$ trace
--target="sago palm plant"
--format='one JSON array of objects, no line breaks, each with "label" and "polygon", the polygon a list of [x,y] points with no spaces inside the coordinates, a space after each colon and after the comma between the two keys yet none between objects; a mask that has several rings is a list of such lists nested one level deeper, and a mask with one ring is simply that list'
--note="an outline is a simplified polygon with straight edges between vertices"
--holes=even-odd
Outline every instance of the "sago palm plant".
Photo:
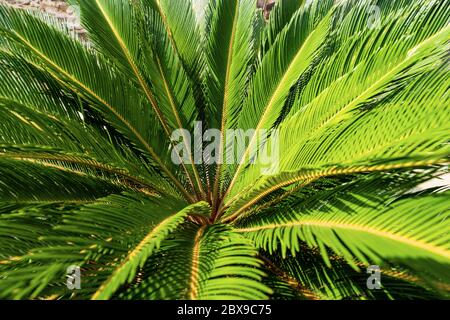
[{"label": "sago palm plant", "polygon": [[[189,0],[76,0],[87,39],[79,39],[56,20],[40,14],[0,6],[0,298],[19,299],[311,299],[434,298],[448,295],[450,280],[450,195],[446,187],[422,188],[422,184],[446,172],[449,161],[450,115],[450,7],[447,0],[290,0],[278,1],[267,22],[254,0],[210,0],[204,18],[198,21]],[[220,134],[208,142],[202,134],[213,128]],[[263,151],[272,155],[269,162],[255,161]],[[366,271],[381,270],[380,280]],[[238,148],[232,142],[240,139],[245,149]],[[245,134],[229,137],[229,130]],[[174,140],[174,132],[184,133]]]}]

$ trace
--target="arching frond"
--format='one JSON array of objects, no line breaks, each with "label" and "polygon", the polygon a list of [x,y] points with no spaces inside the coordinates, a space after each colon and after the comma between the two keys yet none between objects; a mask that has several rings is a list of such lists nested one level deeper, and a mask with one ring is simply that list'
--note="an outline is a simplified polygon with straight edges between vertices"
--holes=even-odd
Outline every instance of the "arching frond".
[{"label": "arching frond", "polygon": [[165,32],[169,38],[170,44],[183,63],[184,67],[188,73],[190,78],[194,81],[200,80],[203,69],[202,63],[203,59],[203,53],[201,50],[202,43],[200,29],[196,20],[193,4],[192,0],[181,1],[173,0],[139,0],[144,7],[149,7],[159,15],[162,22]]},{"label": "arching frond", "polygon": [[[164,152],[159,153],[155,150],[163,150],[167,142],[163,143],[153,137],[158,136],[155,126],[149,126],[145,119],[154,119],[155,115],[150,109],[142,106],[143,96],[138,90],[128,85],[128,80],[111,69],[110,64],[100,56],[95,54],[70,36],[64,34],[56,27],[33,15],[0,6],[0,29],[6,40],[5,48],[23,56],[31,63],[42,67],[58,81],[88,100],[96,110],[102,114],[108,122],[129,139],[134,142],[137,147],[150,156],[186,197],[190,198],[179,181],[168,167],[171,163],[165,160],[169,156]],[[129,105],[137,107],[129,109]],[[76,65],[70,61],[77,61]],[[110,88],[116,88],[112,92]]]},{"label": "arching frond", "polygon": [[[167,141],[171,139],[172,130],[189,128],[196,115],[195,100],[188,79],[181,62],[175,50],[171,45],[169,37],[164,29],[163,22],[159,21],[155,12],[141,12],[137,6],[128,1],[86,1],[80,0],[79,2],[82,12],[82,21],[97,49],[108,56],[112,56],[120,69],[124,71],[130,78],[135,80],[136,84],[145,96],[147,100],[148,107],[152,108],[158,120]],[[192,169],[196,175],[196,180],[198,188],[203,189],[192,159]],[[191,173],[183,165],[192,188],[194,188]],[[125,21],[134,21],[134,24],[122,23]],[[149,31],[153,38],[148,37]],[[147,44],[153,42],[152,47]]]},{"label": "arching frond", "polygon": [[[279,36],[274,44],[262,61],[260,66],[256,72],[249,90],[248,98],[245,99],[243,110],[239,116],[238,127],[244,131],[248,129],[265,130],[271,129],[278,117],[282,109],[284,101],[287,97],[291,88],[303,73],[307,71],[311,64],[320,53],[320,48],[324,44],[330,25],[331,15],[324,10],[314,10],[318,7],[325,8],[332,6],[332,1],[325,1],[300,9],[292,20]],[[243,168],[243,165],[247,163],[252,147],[258,147],[256,133],[254,133],[245,152],[237,159],[242,159],[234,174],[228,190],[231,191]]]},{"label": "arching frond", "polygon": [[146,278],[119,294],[118,298],[133,298],[146,297],[152,299],[158,299],[162,297],[173,299],[266,299],[271,290],[259,282],[265,274],[260,270],[261,263],[256,256],[257,252],[248,240],[220,225],[199,227],[187,226],[176,234],[173,239],[168,240],[163,244],[161,253],[152,261],[144,267],[144,271],[153,274],[151,278]]},{"label": "arching frond", "polygon": [[[49,228],[39,224],[37,229],[16,229],[14,238],[7,237],[1,240],[9,244],[13,243],[17,246],[23,243],[36,242],[36,246],[21,256],[4,257],[0,267],[2,276],[1,287],[2,297],[25,298],[44,294],[48,291],[61,297],[72,293],[65,285],[66,268],[72,265],[82,267],[82,290],[74,292],[81,297],[88,297],[97,292],[100,298],[108,296],[138,270],[139,266],[157,249],[161,240],[182,221],[187,214],[202,213],[201,205],[189,207],[182,211],[184,204],[172,199],[166,201],[137,194],[116,195],[100,199],[91,204],[79,207],[71,213],[57,211],[55,217],[44,206],[34,214],[34,219],[28,219],[30,226],[37,217],[43,219],[47,216],[58,222]],[[15,216],[5,215],[6,223],[12,227]],[[33,212],[25,212],[22,221],[24,228],[27,216],[33,217]],[[34,285],[35,277],[44,277],[41,283]]]},{"label": "arching frond", "polygon": [[[370,39],[380,39],[379,50],[372,50],[374,43],[361,40],[362,35],[346,41],[345,45],[329,58],[325,59],[300,94],[297,104],[279,127],[279,143],[282,159],[274,164],[281,173],[271,176],[261,177],[261,165],[251,166],[241,177],[227,201],[227,206],[237,199],[246,206],[256,201],[265,195],[295,182],[308,183],[308,179],[344,173],[366,172],[447,162],[448,149],[447,118],[449,114],[448,103],[448,71],[444,57],[449,48],[447,41],[450,30],[446,22],[449,12],[442,1],[436,1],[418,11],[414,8],[391,12],[392,19],[387,19],[377,30],[364,29]],[[357,19],[359,14],[366,14],[366,5],[349,13],[347,19]],[[400,47],[396,41],[404,37],[403,33],[394,31],[406,29],[411,33]],[[418,25],[424,20],[434,26],[421,33]],[[327,83],[330,75],[337,79],[319,92],[318,87]],[[349,69],[343,72],[334,70],[337,63]],[[338,37],[340,32],[348,32],[345,27],[334,32],[331,37]],[[344,62],[349,60],[353,63],[347,66]],[[355,45],[361,46],[359,50],[354,50]],[[400,12],[402,16],[394,19]],[[310,174],[305,173],[311,168]],[[305,104],[306,99],[312,99]]]},{"label": "arching frond", "polygon": [[93,299],[104,299],[109,298],[120,285],[126,282],[130,282],[134,279],[138,267],[142,268],[147,259],[158,249],[161,243],[167,236],[171,232],[177,228],[189,214],[206,215],[208,211],[209,207],[207,203],[201,203],[189,206],[177,213],[167,218],[154,227],[136,247],[132,250],[111,275],[102,285],[93,296]]},{"label": "arching frond", "polygon": [[0,154],[0,202],[35,201],[52,201],[91,200],[111,194],[119,192],[124,189],[119,183],[115,184],[110,180],[106,181],[100,177],[88,176],[85,173],[74,170],[69,170],[65,171],[55,165],[42,165],[38,163],[18,161],[13,159],[9,159],[3,158]]},{"label": "arching frond", "polygon": [[[401,199],[390,204],[371,206],[369,201],[366,206],[342,201],[353,211],[344,211],[333,208],[328,212],[323,212],[320,207],[304,212],[285,212],[283,216],[277,215],[239,227],[239,231],[246,234],[255,241],[257,245],[271,252],[281,249],[282,255],[286,255],[288,249],[295,254],[299,249],[299,241],[305,241],[310,247],[319,247],[326,262],[329,266],[327,247],[345,259],[354,266],[354,259],[370,264],[378,264],[387,260],[402,264],[427,277],[433,276],[440,280],[447,282],[446,268],[450,262],[450,255],[448,245],[448,221],[446,217],[448,213],[449,193],[421,197]],[[434,265],[433,271],[428,271],[424,265]]]},{"label": "arching frond", "polygon": [[359,299],[363,300],[370,299],[408,299],[439,298],[439,295],[434,294],[432,289],[419,279],[398,268],[381,268],[380,281],[383,289],[373,290],[369,289],[367,285],[368,274],[366,271],[368,266],[361,264],[361,271],[356,271],[342,260],[335,256],[330,259],[330,266],[327,266],[322,263],[322,257],[319,252],[315,252],[305,247],[294,257],[284,258],[271,256],[277,266],[279,266],[281,271],[287,274],[291,284],[297,283],[304,287],[311,288],[317,297],[317,298],[330,300],[331,299]]},{"label": "arching frond", "polygon": [[[246,85],[248,81],[252,56],[253,58],[252,43],[253,23],[255,19],[254,0],[220,0],[211,2],[209,10],[211,14],[209,19],[207,32],[211,34],[208,38],[206,50],[207,71],[206,82],[206,93],[210,114],[219,116],[212,119],[209,124],[212,128],[220,128],[219,155],[223,155],[227,145],[225,130],[235,127],[237,117],[242,107],[242,97],[246,95]],[[214,197],[213,206],[217,208],[218,196],[221,192],[222,165],[218,164],[214,178],[213,191]]]}]

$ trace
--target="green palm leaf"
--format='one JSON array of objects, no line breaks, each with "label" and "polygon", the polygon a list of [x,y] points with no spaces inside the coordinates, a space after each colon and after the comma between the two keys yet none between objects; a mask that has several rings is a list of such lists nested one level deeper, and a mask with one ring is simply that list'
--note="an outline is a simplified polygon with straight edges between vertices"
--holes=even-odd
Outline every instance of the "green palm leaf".
[{"label": "green palm leaf", "polygon": [[[402,10],[402,19],[389,19],[386,26],[372,32],[376,34],[375,39],[382,37],[390,30],[404,29],[413,23],[411,19],[418,14],[423,18],[440,26],[436,33],[420,33],[411,25],[411,36],[394,50],[395,40],[377,51],[364,54],[363,50],[371,50],[373,43],[364,42],[358,54],[367,58],[358,64],[350,65],[348,73],[336,74],[336,80],[321,91],[314,88],[314,99],[301,107],[294,105],[288,118],[280,125],[279,140],[282,159],[277,165],[282,173],[274,176],[260,177],[261,168],[254,166],[243,175],[231,194],[227,206],[240,196],[240,203],[253,203],[265,195],[285,186],[299,181],[308,183],[308,179],[345,173],[385,170],[406,167],[421,166],[428,163],[445,163],[448,152],[446,142],[448,129],[446,121],[442,121],[448,113],[447,75],[442,54],[448,50],[449,29],[445,22],[449,12],[442,2],[436,2],[419,12]],[[337,62],[334,57],[342,53],[342,59],[349,60],[349,54],[355,59],[355,51],[341,50],[320,66],[308,84],[314,86],[323,82],[313,81],[331,73]],[[298,104],[308,96],[310,87],[306,86],[299,96]],[[352,49],[360,38],[348,41]],[[391,53],[390,64],[386,64],[387,52]],[[403,37],[401,33],[392,31],[393,37]],[[246,197],[242,190],[250,194],[250,200],[245,201]],[[407,113],[404,108],[405,104],[412,106]],[[433,103],[434,107],[423,108],[425,100],[427,106]],[[416,118],[417,124],[412,123],[411,116]],[[300,150],[292,147],[298,142]],[[377,128],[367,134],[369,128]],[[341,145],[341,139],[349,144]],[[393,123],[387,119],[397,119]],[[253,184],[252,191],[247,187]],[[394,10],[393,17],[399,13]],[[344,91],[349,86],[352,90]],[[436,16],[436,12],[443,14]]]},{"label": "green palm leaf", "polygon": [[[51,15],[0,6],[0,299],[257,299],[423,299],[448,298],[450,290],[449,187],[447,177],[450,158],[450,42],[450,8],[446,0],[278,0],[268,17],[257,0],[207,0],[204,18],[198,18],[191,0],[68,0],[71,5],[80,7],[80,21],[87,34],[81,39]],[[382,289],[369,289],[367,267],[380,266]],[[73,269],[80,270],[80,286],[72,290],[67,278]]]},{"label": "green palm leaf", "polygon": [[266,299],[271,290],[260,282],[264,275],[261,269],[261,262],[256,258],[257,251],[248,240],[220,225],[199,228],[191,225],[185,227],[162,245],[162,252],[144,268],[155,272],[153,277],[144,280],[119,294],[119,298],[136,298],[145,296],[155,300],[163,297],[173,299]]},{"label": "green palm leaf", "polygon": [[122,263],[111,276],[96,292],[93,297],[95,299],[104,299],[110,297],[113,291],[126,281],[130,282],[134,279],[137,267],[142,267],[145,262],[153,252],[157,250],[161,243],[168,234],[169,233],[177,228],[190,213],[200,214],[204,214],[205,209],[208,209],[208,203],[200,203],[196,205],[192,205],[169,217],[164,220],[157,225],[145,237],[127,256]]},{"label": "green palm leaf", "polygon": [[[279,244],[284,255],[289,248],[295,254],[299,247],[299,240],[306,242],[310,246],[319,247],[325,260],[329,263],[326,247],[330,248],[337,254],[344,257],[349,263],[353,263],[354,259],[367,263],[373,262],[380,263],[386,258],[390,261],[404,264],[417,272],[429,273],[438,279],[448,282],[446,270],[450,261],[450,254],[448,246],[446,215],[448,211],[448,193],[443,194],[421,197],[412,200],[408,198],[394,202],[388,206],[375,206],[362,208],[352,203],[345,203],[354,213],[345,213],[336,209],[329,212],[323,212],[319,209],[307,213],[295,212],[288,212],[284,216],[260,221],[240,228],[240,232],[246,232],[255,241],[258,246],[263,247],[270,252],[277,251]],[[435,262],[443,264],[441,268],[435,268],[430,272],[424,272],[424,265]]]}]

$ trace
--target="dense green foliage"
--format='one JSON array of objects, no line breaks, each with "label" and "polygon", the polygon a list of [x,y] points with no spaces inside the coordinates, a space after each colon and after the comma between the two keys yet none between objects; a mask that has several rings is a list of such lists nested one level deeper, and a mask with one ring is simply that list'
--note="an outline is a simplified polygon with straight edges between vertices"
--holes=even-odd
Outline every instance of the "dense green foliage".
[{"label": "dense green foliage", "polygon": [[[80,7],[81,23],[88,32],[88,39],[79,39],[53,18],[0,5],[0,298],[23,299],[396,299],[448,297],[450,290],[450,193],[445,187],[428,189],[417,186],[448,171],[450,151],[450,7],[447,0],[279,0],[267,22],[253,0],[211,0],[202,21],[197,20],[189,0],[71,0]],[[265,148],[253,135],[238,164],[205,165],[193,162],[176,165],[171,158],[171,132],[182,127],[192,132],[196,121],[203,121],[203,129],[277,129],[279,134],[279,171],[263,174],[262,165],[249,160],[250,148]],[[368,290],[366,268],[372,264],[382,267],[381,290]],[[69,266],[81,266],[81,289],[70,291],[65,282]],[[228,143],[222,134],[219,151],[224,154]]]}]

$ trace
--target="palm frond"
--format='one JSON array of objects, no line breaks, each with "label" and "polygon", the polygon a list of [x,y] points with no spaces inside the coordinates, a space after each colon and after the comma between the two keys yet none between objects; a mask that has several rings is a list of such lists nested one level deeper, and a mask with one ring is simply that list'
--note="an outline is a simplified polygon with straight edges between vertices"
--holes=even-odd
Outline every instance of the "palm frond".
[{"label": "palm frond", "polygon": [[378,290],[370,290],[367,286],[367,281],[368,275],[366,272],[367,265],[360,264],[361,270],[357,271],[336,256],[330,257],[330,268],[322,263],[322,257],[318,251],[313,251],[306,247],[294,257],[283,258],[271,255],[274,264],[280,267],[281,272],[285,273],[291,284],[297,283],[301,286],[311,288],[316,296],[321,299],[333,300],[352,299],[362,300],[371,299],[380,299],[384,300],[389,299],[435,299],[440,297],[433,290],[418,278],[409,274],[400,268],[393,267],[389,269],[383,268],[381,271],[381,281],[382,289]]},{"label": "palm frond", "polygon": [[60,201],[83,200],[92,200],[127,189],[118,183],[113,183],[110,179],[106,180],[98,176],[89,176],[82,172],[74,170],[62,170],[56,165],[44,165],[37,163],[20,161],[4,158],[0,155],[0,162],[1,166],[0,171],[0,202],[10,201],[14,202],[19,201]]},{"label": "palm frond", "polygon": [[306,1],[302,0],[278,0],[275,4],[273,11],[271,12],[271,16],[262,34],[260,41],[260,57],[263,57],[275,42],[278,36],[282,31],[289,23],[298,9],[305,4]]},{"label": "palm frond", "polygon": [[[86,99],[104,116],[111,125],[124,134],[141,150],[150,156],[185,196],[189,199],[190,195],[186,192],[181,184],[168,167],[171,162],[163,160],[167,155],[163,158],[154,151],[163,148],[155,137],[154,128],[142,119],[156,118],[151,110],[142,105],[143,98],[138,90],[127,85],[128,80],[114,72],[109,63],[68,35],[63,34],[58,28],[31,14],[0,6],[0,29],[6,40],[5,48],[23,56],[30,62],[39,66],[54,76],[55,79]],[[129,108],[128,106],[137,104],[137,108]],[[113,93],[109,88],[116,88]],[[78,61],[74,65],[72,61]]]},{"label": "palm frond", "polygon": [[[73,213],[58,212],[59,223],[43,230],[40,227],[31,235],[35,242],[40,242],[43,246],[37,246],[19,257],[9,256],[1,264],[9,269],[2,271],[2,296],[19,298],[35,296],[49,290],[61,297],[72,292],[65,287],[64,279],[67,266],[76,265],[86,270],[82,288],[77,294],[86,297],[95,294],[109,296],[123,283],[125,283],[130,275],[135,274],[140,265],[157,249],[161,240],[188,214],[192,214],[191,209],[200,214],[202,205],[194,206],[174,215],[183,209],[184,204],[172,199],[167,202],[157,198],[151,198],[139,194],[128,193],[123,195],[113,195],[74,209]],[[3,240],[17,245],[29,242],[27,234],[30,230],[19,228],[13,239],[9,237]],[[45,283],[39,284],[39,291],[29,291],[33,287],[30,283],[37,274],[45,278]],[[38,211],[38,216],[44,217],[51,213],[44,208]],[[13,219],[14,215],[5,215],[6,219]],[[27,223],[33,224],[34,217]],[[58,264],[58,268],[48,268]],[[16,288],[29,288],[20,291]]]},{"label": "palm frond", "polygon": [[[253,55],[251,42],[255,16],[255,5],[253,0],[220,0],[211,2],[209,10],[211,14],[208,19],[208,31],[211,35],[208,39],[206,50],[207,72],[206,81],[206,95],[208,102],[209,114],[219,116],[210,120],[209,125],[213,128],[220,128],[219,154],[223,155],[227,143],[224,130],[235,127],[236,119],[242,108],[242,98],[246,93],[246,85],[249,76],[251,59]],[[217,207],[218,196],[221,192],[220,182],[222,177],[222,165],[218,164],[214,179],[213,194],[217,195],[213,200],[213,207]]]},{"label": "palm frond", "polygon": [[[320,48],[324,43],[330,26],[331,16],[325,9],[332,5],[332,1],[325,1],[320,3],[316,2],[310,6],[299,9],[289,24],[278,37],[276,42],[265,56],[256,72],[249,90],[249,94],[244,103],[243,111],[239,116],[238,127],[244,131],[252,127],[257,132],[264,129],[269,130],[275,123],[282,109],[284,101],[289,94],[291,88],[320,53]],[[248,161],[251,149],[257,147],[256,142],[257,137],[254,133],[245,152],[239,158],[240,165],[236,169],[228,190],[232,190],[244,166]]]},{"label": "palm frond", "polygon": [[[362,42],[360,37],[348,40],[348,50],[341,49],[328,60],[324,61],[299,96],[298,105],[313,94],[314,98],[302,107],[294,106],[287,118],[279,127],[280,154],[284,157],[277,165],[282,172],[278,175],[260,178],[261,166],[253,166],[243,174],[231,193],[227,205],[239,197],[244,197],[242,190],[248,193],[248,186],[254,185],[251,202],[286,185],[322,176],[329,176],[331,172],[339,173],[366,172],[447,162],[448,147],[446,143],[448,130],[446,118],[449,114],[448,103],[448,71],[445,67],[444,55],[449,50],[447,41],[450,30],[445,23],[449,13],[443,2],[437,1],[418,11],[402,10],[402,18],[390,19],[376,31],[367,31],[371,39],[381,39],[384,35],[385,45],[380,43],[377,51],[369,51],[374,45],[369,42]],[[328,75],[336,75],[335,64],[344,65],[350,58],[356,62],[348,67],[348,72],[336,76],[336,80],[321,91],[316,87],[327,83]],[[411,35],[399,47],[394,40],[403,37],[403,33],[390,30],[405,30],[409,26]],[[425,21],[434,25],[422,34],[414,23],[419,24]],[[367,12],[361,9],[352,11],[351,16]],[[357,42],[361,47],[360,51],[352,50]],[[397,16],[400,12],[395,10],[391,17]],[[340,61],[333,59],[341,54]],[[312,175],[305,174],[310,168]],[[411,107],[405,110],[405,103]],[[344,139],[345,143],[336,143]],[[417,14],[420,18],[414,19]]]},{"label": "palm frond", "polygon": [[[448,199],[449,193],[431,195],[412,198],[407,198],[375,206],[366,200],[360,198],[366,206],[341,200],[352,211],[344,211],[333,208],[324,212],[320,207],[306,211],[295,211],[287,212],[282,216],[276,215],[238,227],[239,231],[244,233],[254,240],[257,245],[271,252],[280,250],[285,257],[288,249],[294,254],[299,251],[299,241],[304,241],[311,247],[319,247],[326,264],[330,265],[327,248],[346,259],[350,264],[356,268],[355,259],[368,264],[379,264],[387,260],[404,265],[426,278],[433,278],[438,281],[448,282],[446,271],[450,262],[447,229]],[[430,272],[424,265],[434,265]]]},{"label": "palm frond", "polygon": [[127,289],[118,295],[118,298],[133,298],[146,297],[152,299],[168,298],[177,299],[265,299],[272,291],[259,281],[265,276],[261,269],[261,262],[256,258],[257,252],[249,241],[225,227],[219,225],[207,227],[198,227],[190,225],[174,234],[174,238],[169,240],[162,244],[161,253],[143,269],[152,274],[152,278],[146,278]]},{"label": "palm frond", "polygon": [[[125,72],[130,79],[134,79],[136,83],[148,100],[148,106],[153,109],[167,138],[170,139],[172,130],[177,129],[190,128],[187,124],[191,123],[196,113],[195,101],[186,75],[183,71],[183,65],[171,48],[169,38],[164,40],[165,34],[162,26],[157,26],[159,22],[154,13],[150,13],[142,15],[130,1],[105,1],[101,0],[91,1],[80,0],[83,26],[87,29],[96,49],[108,56],[113,58],[119,68]],[[194,188],[190,172],[183,165],[192,188]],[[164,39],[151,47],[147,44],[151,41],[157,42],[157,38]],[[196,181],[200,189],[202,189],[200,179],[197,174]],[[149,30],[153,36],[153,39],[146,39]],[[134,21],[134,24],[122,23],[125,21]],[[168,72],[172,70],[178,70],[178,74]],[[193,161],[192,162],[192,169],[197,173]],[[152,23],[144,23],[148,20]],[[144,32],[138,32],[141,28]]]},{"label": "palm frond", "polygon": [[110,297],[119,286],[126,282],[131,282],[135,277],[137,269],[142,267],[147,260],[159,247],[168,234],[176,229],[185,219],[189,214],[204,215],[208,214],[209,206],[207,203],[198,203],[187,207],[162,221],[152,229],[138,245],[132,250],[111,275],[102,285],[93,296],[93,299],[105,299]]}]

